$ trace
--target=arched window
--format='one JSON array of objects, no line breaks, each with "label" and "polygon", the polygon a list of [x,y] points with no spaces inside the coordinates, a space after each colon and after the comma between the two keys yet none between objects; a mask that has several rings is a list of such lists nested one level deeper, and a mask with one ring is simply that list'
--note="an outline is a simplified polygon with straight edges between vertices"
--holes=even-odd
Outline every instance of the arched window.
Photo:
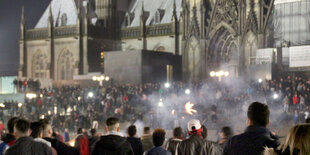
[{"label": "arched window", "polygon": [[32,71],[32,77],[35,78],[48,78],[46,77],[47,67],[47,60],[48,60],[46,55],[39,51],[39,52],[36,53],[33,58]]},{"label": "arched window", "polygon": [[74,62],[73,55],[70,51],[66,50],[60,54],[58,62],[58,74],[59,80],[71,80],[73,79],[74,69]]}]

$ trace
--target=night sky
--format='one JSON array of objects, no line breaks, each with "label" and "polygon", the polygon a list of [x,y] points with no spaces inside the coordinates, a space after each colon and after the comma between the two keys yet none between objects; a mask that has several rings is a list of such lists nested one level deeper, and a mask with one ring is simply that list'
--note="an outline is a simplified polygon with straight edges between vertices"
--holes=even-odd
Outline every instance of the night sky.
[{"label": "night sky", "polygon": [[25,8],[26,24],[28,29],[33,28],[49,4],[50,0],[0,0],[0,75],[4,75],[8,72],[12,72],[12,71],[17,73],[19,54],[19,47],[18,42],[20,35],[20,29],[21,9],[23,5]]}]

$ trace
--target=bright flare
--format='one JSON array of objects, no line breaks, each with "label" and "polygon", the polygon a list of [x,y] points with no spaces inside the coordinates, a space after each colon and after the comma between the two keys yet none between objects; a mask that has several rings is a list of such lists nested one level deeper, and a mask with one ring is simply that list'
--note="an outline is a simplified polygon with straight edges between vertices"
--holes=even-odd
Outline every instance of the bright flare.
[{"label": "bright flare", "polygon": [[75,145],[75,139],[74,139],[68,142],[68,144],[69,146],[74,147]]},{"label": "bright flare", "polygon": [[186,89],[185,92],[185,94],[189,95],[191,92],[189,89]]},{"label": "bright flare", "polygon": [[170,87],[170,83],[166,82],[168,83],[165,83],[165,88],[169,88]]},{"label": "bright flare", "polygon": [[173,116],[175,114],[175,110],[172,110],[171,113]]},{"label": "bright flare", "polygon": [[191,114],[189,115],[193,115],[193,113],[197,113],[197,110],[193,109],[194,104],[193,104],[189,102],[188,101],[185,105],[185,109],[186,113]]}]

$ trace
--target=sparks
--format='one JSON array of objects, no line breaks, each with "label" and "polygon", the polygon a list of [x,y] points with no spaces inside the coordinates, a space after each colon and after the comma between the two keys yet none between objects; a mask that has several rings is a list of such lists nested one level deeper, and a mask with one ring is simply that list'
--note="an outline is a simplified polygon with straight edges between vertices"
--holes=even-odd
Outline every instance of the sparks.
[{"label": "sparks", "polygon": [[185,105],[185,109],[186,113],[191,114],[189,115],[193,115],[193,113],[197,113],[197,110],[193,109],[194,104],[193,104],[189,102],[188,101]]}]

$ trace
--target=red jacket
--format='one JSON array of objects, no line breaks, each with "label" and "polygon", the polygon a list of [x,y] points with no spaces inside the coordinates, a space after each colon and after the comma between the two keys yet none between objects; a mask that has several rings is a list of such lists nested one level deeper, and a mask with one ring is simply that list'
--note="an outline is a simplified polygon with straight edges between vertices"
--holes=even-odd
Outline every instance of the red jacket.
[{"label": "red jacket", "polygon": [[292,98],[293,102],[294,105],[299,104],[299,99],[301,99],[297,96],[293,96],[293,100]]}]

